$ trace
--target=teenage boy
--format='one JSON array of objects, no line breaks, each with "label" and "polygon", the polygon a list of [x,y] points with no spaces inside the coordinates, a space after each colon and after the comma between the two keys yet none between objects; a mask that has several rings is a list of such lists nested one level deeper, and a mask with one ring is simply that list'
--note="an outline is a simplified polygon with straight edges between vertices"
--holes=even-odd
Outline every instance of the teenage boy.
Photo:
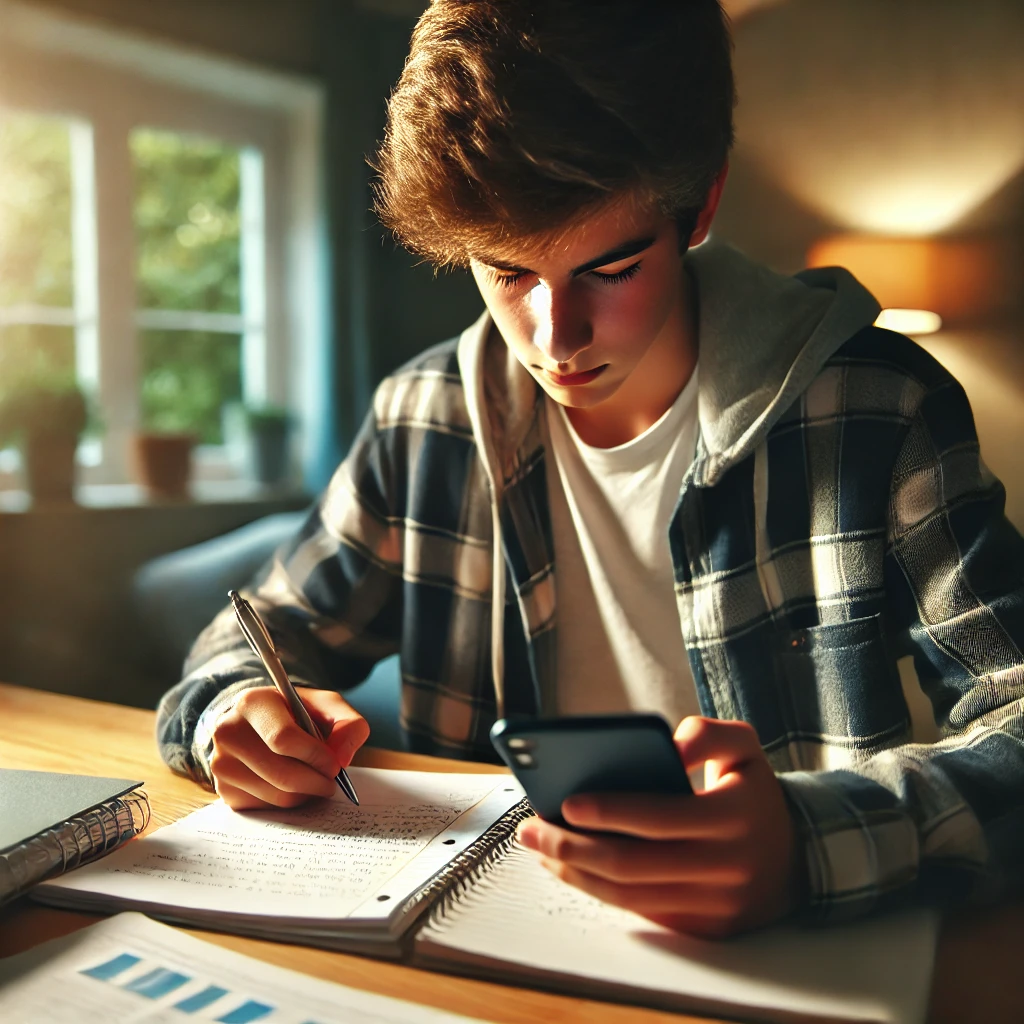
[{"label": "teenage boy", "polygon": [[[722,192],[732,134],[733,85],[727,25],[715,0],[436,0],[418,22],[379,156],[378,212],[408,247],[441,265],[469,266],[488,309],[478,323],[382,382],[360,436],[298,536],[281,550],[251,591],[316,715],[333,730],[323,744],[296,728],[225,610],[196,643],[183,680],[161,702],[158,738],[170,766],[212,785],[231,806],[291,805],[333,790],[332,777],[367,737],[367,725],[339,696],[385,655],[401,652],[403,728],[414,751],[493,760],[487,732],[497,716],[655,710],[678,725],[676,745],[688,769],[705,764],[706,791],[692,797],[591,795],[568,801],[563,811],[578,833],[531,819],[519,835],[560,877],[598,896],[689,932],[724,935],[801,910],[834,921],[916,895],[1006,893],[1018,883],[1024,859],[1024,657],[1024,543],[1003,516],[1003,489],[983,468],[964,390],[907,338],[872,327],[878,304],[843,270],[780,277],[729,249],[703,248]],[[914,743],[895,660],[910,653],[943,738],[932,745]]]}]

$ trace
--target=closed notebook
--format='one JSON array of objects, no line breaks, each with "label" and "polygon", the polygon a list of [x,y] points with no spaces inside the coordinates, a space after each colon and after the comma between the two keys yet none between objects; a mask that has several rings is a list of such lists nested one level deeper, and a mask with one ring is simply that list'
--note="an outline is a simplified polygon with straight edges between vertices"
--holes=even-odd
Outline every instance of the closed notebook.
[{"label": "closed notebook", "polygon": [[143,830],[149,820],[149,803],[139,781],[34,771],[0,769],[0,904],[25,892],[33,885],[49,877],[82,865],[113,850]]},{"label": "closed notebook", "polygon": [[414,964],[594,997],[765,1021],[828,1020],[921,1024],[927,1004],[936,928],[933,914],[906,914],[833,930],[778,928],[724,943],[698,942],[588,898],[551,876],[513,837],[518,823],[531,813],[516,782],[508,776],[403,772],[356,768],[349,771],[362,801],[356,808],[339,796],[287,811],[233,812],[217,801],[89,867],[36,888],[34,898],[75,909],[102,912],[132,909],[172,921],[379,956],[402,957]]}]

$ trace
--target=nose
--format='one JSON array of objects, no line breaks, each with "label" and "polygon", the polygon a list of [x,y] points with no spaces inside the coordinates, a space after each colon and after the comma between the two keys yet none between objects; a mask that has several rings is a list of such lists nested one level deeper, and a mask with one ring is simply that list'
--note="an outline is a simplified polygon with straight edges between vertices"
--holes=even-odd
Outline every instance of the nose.
[{"label": "nose", "polygon": [[593,328],[585,297],[570,285],[552,288],[540,280],[530,293],[530,303],[534,316],[534,346],[553,364],[567,364],[591,344],[593,337]]}]

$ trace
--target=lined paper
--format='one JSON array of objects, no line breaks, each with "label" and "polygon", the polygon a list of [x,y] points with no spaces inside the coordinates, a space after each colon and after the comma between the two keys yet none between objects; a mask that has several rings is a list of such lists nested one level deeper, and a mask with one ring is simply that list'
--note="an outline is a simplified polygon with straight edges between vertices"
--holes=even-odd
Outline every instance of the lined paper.
[{"label": "lined paper", "polygon": [[[132,905],[150,904],[201,911],[205,914],[281,915],[294,919],[338,919],[346,917],[390,879],[408,868],[439,834],[458,824],[458,819],[495,790],[509,785],[505,776],[394,771],[352,768],[350,774],[362,801],[355,807],[341,794],[291,810],[233,811],[219,800],[89,866],[47,884],[46,890],[114,897]],[[452,847],[463,847],[476,836],[459,835]],[[433,864],[422,882],[440,866]]]},{"label": "lined paper", "polygon": [[925,1020],[938,920],[933,912],[918,911],[830,928],[775,927],[727,941],[707,941],[685,936],[600,901],[555,878],[531,852],[516,844],[464,889],[442,917],[435,914],[417,938],[417,955],[433,965],[450,961],[482,969],[484,974],[545,983],[580,994],[604,995],[699,1012],[727,1011],[754,1020],[786,1020],[797,1014],[815,1019],[920,1024]]}]

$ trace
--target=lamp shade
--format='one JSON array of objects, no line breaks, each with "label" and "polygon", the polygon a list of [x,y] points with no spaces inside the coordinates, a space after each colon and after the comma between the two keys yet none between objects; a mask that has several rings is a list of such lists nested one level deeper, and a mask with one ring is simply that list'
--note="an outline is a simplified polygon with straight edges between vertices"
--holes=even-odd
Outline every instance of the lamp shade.
[{"label": "lamp shade", "polygon": [[808,254],[807,263],[809,267],[844,266],[873,293],[883,308],[929,311],[938,315],[947,323],[976,322],[1013,304],[1009,267],[1013,263],[1003,245],[989,239],[895,238],[865,235],[844,234],[825,238],[814,244]]}]

